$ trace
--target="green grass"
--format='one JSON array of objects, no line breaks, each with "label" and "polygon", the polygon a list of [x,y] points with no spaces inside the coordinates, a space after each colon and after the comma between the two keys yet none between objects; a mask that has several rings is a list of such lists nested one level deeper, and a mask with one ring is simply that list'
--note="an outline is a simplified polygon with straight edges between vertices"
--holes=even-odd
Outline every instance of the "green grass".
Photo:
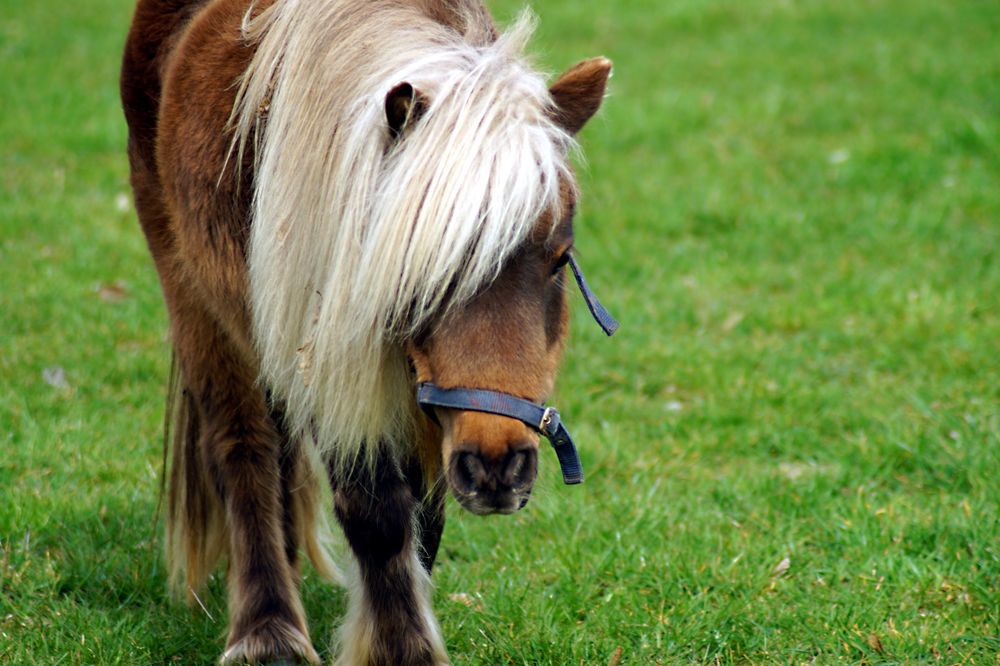
[{"label": "green grass", "polygon": [[[542,0],[535,50],[552,71],[601,52],[616,62],[611,98],[582,138],[588,162],[580,168],[585,199],[577,226],[578,244],[592,285],[625,326],[607,341],[576,301],[572,336],[556,401],[578,440],[589,479],[583,487],[561,488],[554,456],[546,458],[533,503],[515,517],[478,518],[451,507],[436,579],[435,605],[455,664],[606,664],[620,651],[620,663],[997,663],[1000,650],[1000,35],[1000,11],[989,1],[682,0]],[[115,76],[131,8],[129,0],[93,0],[58,4],[0,0],[0,562],[0,663],[210,663],[220,651],[225,624],[224,590],[217,580],[203,597],[206,612],[166,602],[159,527],[154,527],[167,349],[165,316],[152,266],[131,209]],[[315,640],[322,648],[345,608],[344,594],[307,575],[305,596]],[[52,387],[42,373],[64,368],[66,386]],[[501,18],[514,15],[518,1],[493,3]]]}]

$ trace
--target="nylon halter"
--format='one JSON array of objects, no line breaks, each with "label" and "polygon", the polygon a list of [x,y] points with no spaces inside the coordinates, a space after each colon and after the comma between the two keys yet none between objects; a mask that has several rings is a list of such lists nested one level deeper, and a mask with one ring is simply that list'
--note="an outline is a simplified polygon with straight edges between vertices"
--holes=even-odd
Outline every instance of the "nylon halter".
[{"label": "nylon halter", "polygon": [[[553,446],[560,464],[564,483],[569,485],[582,483],[583,479],[583,469],[576,447],[557,410],[502,392],[483,389],[463,388],[444,389],[430,382],[420,383],[417,390],[417,402],[427,415],[437,424],[438,420],[433,408],[438,407],[489,413],[519,420],[548,439]],[[568,255],[568,262],[581,292],[593,317],[606,335],[611,336],[619,328],[619,324],[604,307],[590,289],[577,262],[572,255]]]}]

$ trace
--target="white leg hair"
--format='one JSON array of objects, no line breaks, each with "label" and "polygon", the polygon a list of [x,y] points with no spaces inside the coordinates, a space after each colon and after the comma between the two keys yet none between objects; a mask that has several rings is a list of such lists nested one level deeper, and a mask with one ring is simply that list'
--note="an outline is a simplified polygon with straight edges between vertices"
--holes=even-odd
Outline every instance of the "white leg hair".
[{"label": "white leg hair", "polygon": [[[398,640],[400,627],[385,626],[385,618],[380,618],[375,612],[357,562],[354,558],[344,574],[349,597],[348,610],[342,625],[336,634],[334,648],[337,654],[335,666],[366,666],[379,658],[380,648],[378,638],[392,635]],[[400,555],[405,561],[413,601],[416,606],[416,615],[422,625],[419,630],[421,636],[431,645],[433,666],[446,666],[450,663],[438,623],[432,609],[431,598],[432,583],[418,556],[414,542],[406,556]]]}]

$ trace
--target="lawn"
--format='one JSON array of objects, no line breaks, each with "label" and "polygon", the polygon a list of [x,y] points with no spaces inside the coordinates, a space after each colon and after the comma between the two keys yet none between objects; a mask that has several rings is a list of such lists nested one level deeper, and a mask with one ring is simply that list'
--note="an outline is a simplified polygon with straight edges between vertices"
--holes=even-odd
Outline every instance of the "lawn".
[{"label": "lawn", "polygon": [[[583,486],[562,488],[554,456],[545,456],[533,502],[515,517],[478,518],[451,504],[436,580],[435,605],[455,664],[878,663],[997,664],[1000,641],[1000,43],[1000,9],[989,0],[604,0],[537,0],[541,24],[531,49],[550,72],[601,52],[617,63],[610,98],[584,134],[577,244],[591,284],[624,327],[607,341],[574,295],[573,329],[556,401],[576,438],[588,476]],[[0,1],[0,571],[0,664],[210,663],[220,652],[225,628],[225,593],[216,580],[194,610],[167,601],[156,512],[168,347],[164,307],[131,204],[116,80],[130,0]],[[306,571],[305,596],[314,638],[326,657],[332,629],[345,609],[345,594]],[[506,22],[521,2],[504,0],[491,7]]]}]

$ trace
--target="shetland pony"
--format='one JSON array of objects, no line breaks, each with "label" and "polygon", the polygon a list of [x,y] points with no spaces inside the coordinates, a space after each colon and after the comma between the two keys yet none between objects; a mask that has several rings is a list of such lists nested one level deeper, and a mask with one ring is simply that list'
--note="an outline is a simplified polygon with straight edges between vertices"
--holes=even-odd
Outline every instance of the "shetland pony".
[{"label": "shetland pony", "polygon": [[332,487],[334,512],[354,556],[349,575],[350,602],[339,644],[339,664],[443,664],[449,660],[429,602],[429,576],[444,525],[444,498],[449,486],[462,506],[477,513],[511,513],[525,504],[537,472],[538,431],[516,419],[472,409],[433,408],[428,418],[413,399],[417,383],[488,389],[538,404],[550,393],[568,327],[563,267],[571,246],[576,187],[567,159],[575,135],[601,104],[611,68],[604,57],[582,61],[548,87],[519,54],[531,28],[526,17],[501,35],[479,0],[139,0],[125,48],[121,84],[135,204],[165,294],[176,364],[171,383],[171,459],[167,508],[167,546],[172,585],[191,598],[223,556],[227,562],[229,628],[221,663],[317,662],[298,591],[300,549],[328,576],[337,575],[321,544],[323,485]]}]

